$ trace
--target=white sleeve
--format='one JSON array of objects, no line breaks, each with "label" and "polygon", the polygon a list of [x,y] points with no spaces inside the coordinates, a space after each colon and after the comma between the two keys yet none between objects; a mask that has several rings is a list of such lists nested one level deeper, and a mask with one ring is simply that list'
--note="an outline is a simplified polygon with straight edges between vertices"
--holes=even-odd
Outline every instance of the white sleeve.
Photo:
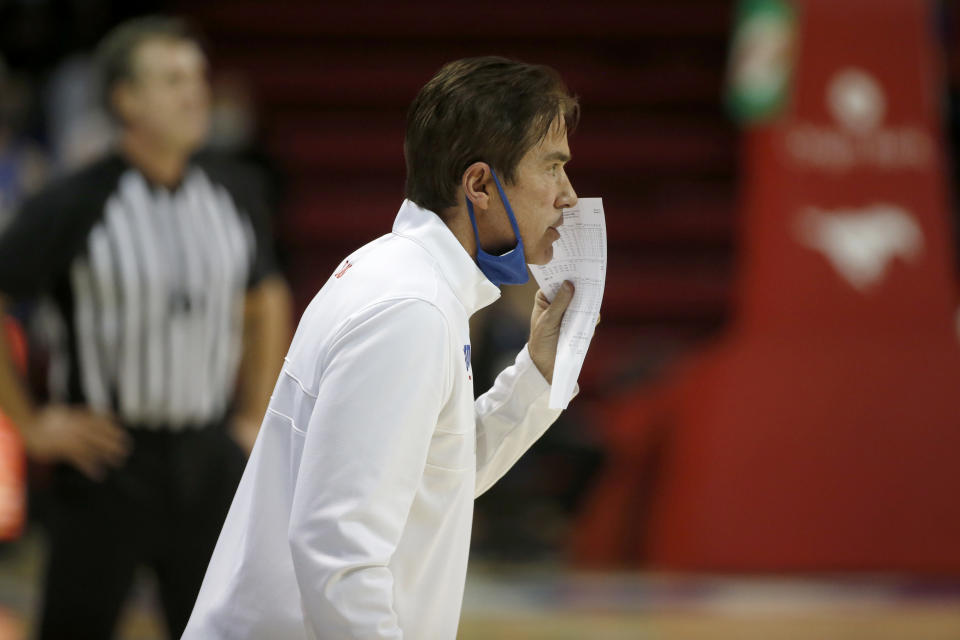
[{"label": "white sleeve", "polygon": [[[550,385],[531,360],[527,346],[523,347],[516,359],[515,363],[499,374],[490,390],[475,401],[476,427],[476,447],[477,469],[475,496],[479,497],[507,472],[531,445],[544,433],[560,414],[562,410],[549,408]],[[574,396],[579,392],[576,387]]]},{"label": "white sleeve", "polygon": [[432,434],[449,387],[447,324],[439,309],[422,300],[391,301],[338,338],[324,364],[317,400],[308,425],[293,501],[289,529],[289,540],[308,638],[403,639],[394,605],[394,580],[388,564],[397,546],[422,475]]}]

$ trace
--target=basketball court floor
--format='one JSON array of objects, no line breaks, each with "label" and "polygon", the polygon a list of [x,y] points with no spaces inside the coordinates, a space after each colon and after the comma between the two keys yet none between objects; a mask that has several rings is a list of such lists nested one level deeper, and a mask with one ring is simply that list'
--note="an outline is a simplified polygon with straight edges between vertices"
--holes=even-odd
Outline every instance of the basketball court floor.
[{"label": "basketball court floor", "polygon": [[[551,566],[470,566],[459,640],[960,640],[960,579],[913,578],[898,576],[714,576],[643,573],[599,573],[575,572]],[[42,539],[33,531],[16,544],[4,546],[0,552],[0,640],[27,640],[31,631],[31,613],[36,605],[42,560]],[[163,635],[150,576],[144,574],[139,581],[122,618],[120,640],[160,640]],[[91,589],[97,584],[91,576]]]}]

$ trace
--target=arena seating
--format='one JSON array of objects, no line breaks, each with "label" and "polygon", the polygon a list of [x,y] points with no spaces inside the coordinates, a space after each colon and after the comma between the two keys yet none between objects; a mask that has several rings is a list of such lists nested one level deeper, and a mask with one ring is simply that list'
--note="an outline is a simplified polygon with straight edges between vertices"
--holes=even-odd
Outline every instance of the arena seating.
[{"label": "arena seating", "polygon": [[582,124],[571,141],[574,160],[568,170],[580,195],[604,197],[611,255],[602,325],[585,367],[582,383],[586,397],[602,395],[612,380],[644,358],[643,343],[662,335],[684,346],[715,330],[725,318],[731,282],[736,132],[720,108],[731,3],[706,0],[615,2],[485,2],[481,13],[437,1],[412,3],[384,2],[320,4],[303,0],[277,4],[216,0],[183,5],[210,38],[215,69],[243,71],[254,84],[265,142],[290,175],[288,206],[278,215],[278,227],[288,251],[298,307],[302,309],[346,252],[388,230],[402,197],[404,172],[402,146],[405,109],[419,88],[445,61],[469,55],[499,54],[555,66],[582,100]]}]

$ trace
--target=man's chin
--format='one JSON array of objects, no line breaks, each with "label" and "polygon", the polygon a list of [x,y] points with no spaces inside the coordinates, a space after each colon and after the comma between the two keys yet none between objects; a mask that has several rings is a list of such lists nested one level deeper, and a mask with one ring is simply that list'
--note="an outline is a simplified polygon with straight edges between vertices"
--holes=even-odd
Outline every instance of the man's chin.
[{"label": "man's chin", "polygon": [[190,152],[196,151],[204,147],[209,142],[208,127],[196,125],[182,128],[171,136],[175,140],[174,144],[183,151]]},{"label": "man's chin", "polygon": [[528,264],[541,266],[550,262],[553,258],[554,250],[552,244],[545,249],[538,252],[538,254],[528,261]]}]

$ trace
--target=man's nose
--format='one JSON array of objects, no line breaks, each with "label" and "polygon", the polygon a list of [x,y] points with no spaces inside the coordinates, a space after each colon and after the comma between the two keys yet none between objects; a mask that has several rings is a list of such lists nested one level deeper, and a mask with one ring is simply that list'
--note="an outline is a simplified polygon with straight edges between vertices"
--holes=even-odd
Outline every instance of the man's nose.
[{"label": "man's nose", "polygon": [[184,93],[185,101],[192,106],[204,106],[210,103],[210,88],[205,82],[199,81],[188,85]]},{"label": "man's nose", "polygon": [[576,205],[578,201],[578,197],[569,178],[566,178],[557,199],[556,204],[557,208],[570,208]]}]

